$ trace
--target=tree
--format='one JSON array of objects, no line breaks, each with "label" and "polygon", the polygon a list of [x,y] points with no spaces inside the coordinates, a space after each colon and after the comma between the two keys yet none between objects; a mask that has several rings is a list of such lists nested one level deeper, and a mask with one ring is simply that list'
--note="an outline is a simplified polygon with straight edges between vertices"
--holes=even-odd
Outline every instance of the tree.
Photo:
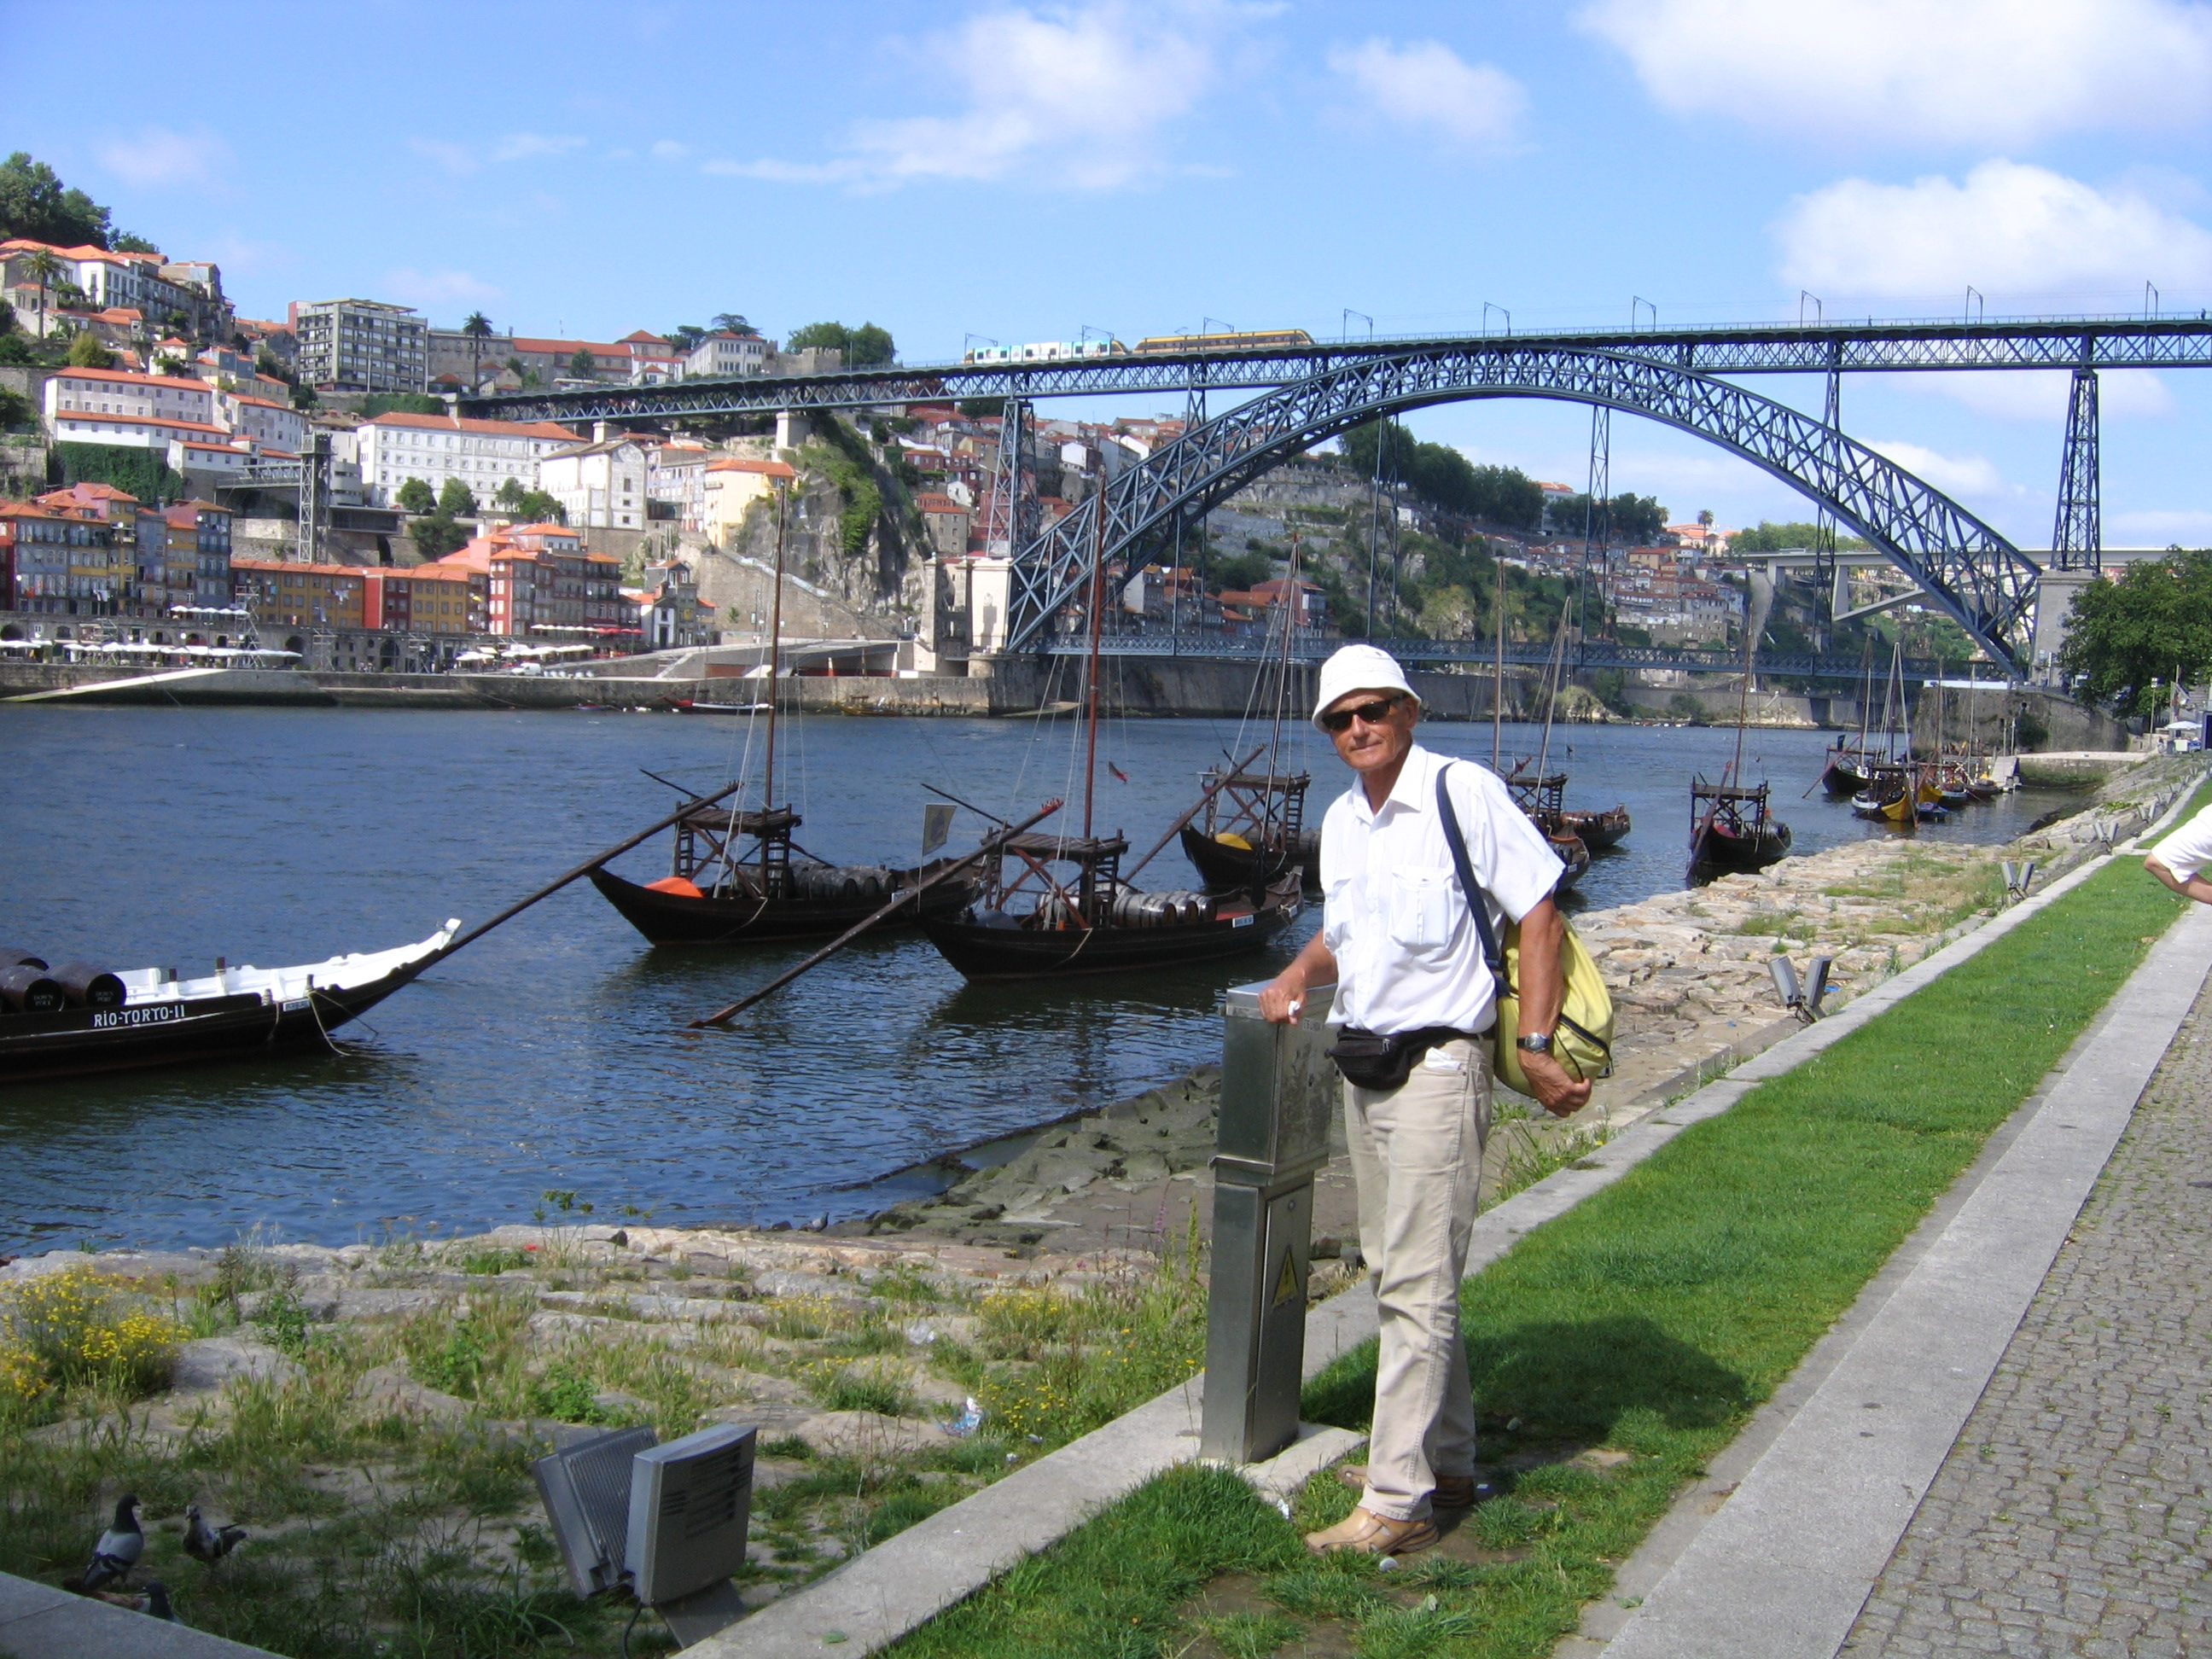
[{"label": "tree", "polygon": [[520,492],[515,508],[518,517],[527,522],[566,524],[566,508],[554,497],[544,490],[535,489]]},{"label": "tree", "polygon": [[483,342],[491,337],[495,331],[489,319],[479,310],[471,313],[463,323],[461,331],[472,343],[472,368],[471,391],[476,391],[480,382]]},{"label": "tree", "polygon": [[445,403],[428,393],[399,392],[374,394],[362,399],[358,410],[365,419],[374,419],[383,414],[393,412],[429,415],[442,415],[447,412]]},{"label": "tree", "polygon": [[[65,187],[50,166],[35,161],[27,151],[16,151],[0,165],[0,240],[19,238],[63,246],[88,244],[101,247],[112,247],[118,240],[111,225],[109,210],[94,203],[81,190]],[[130,251],[155,251],[135,238],[127,239],[137,246]]]},{"label": "tree", "polygon": [[1377,422],[1353,428],[1344,435],[1343,447],[1349,465],[1363,477],[1376,477],[1379,460],[1382,477],[1405,483],[1417,496],[1450,513],[1510,528],[1534,530],[1541,524],[1544,500],[1540,487],[1516,468],[1472,465],[1460,451],[1448,445],[1419,442],[1398,423]]},{"label": "tree", "polygon": [[2087,583],[2076,592],[2057,660],[2068,675],[2084,677],[2080,690],[2084,701],[2108,704],[2123,714],[2152,712],[2151,681],[2197,680],[2212,664],[2212,550],[2183,551],[2176,547],[2162,559],[2131,562],[2118,578]]},{"label": "tree", "polygon": [[[1803,521],[1773,522],[1762,520],[1757,526],[1738,531],[1729,539],[1730,552],[1773,551],[1814,548],[1820,532],[1818,524]],[[1838,549],[1863,551],[1869,544],[1859,538],[1838,532],[1834,544]]]},{"label": "tree", "polygon": [[572,377],[587,379],[595,378],[597,370],[596,360],[587,347],[579,346],[568,364],[568,373]]},{"label": "tree", "polygon": [[441,487],[437,498],[437,507],[439,514],[449,519],[472,518],[477,515],[479,507],[477,499],[467,485],[458,477],[448,477]]},{"label": "tree", "polygon": [[427,560],[440,559],[465,545],[470,538],[468,530],[451,518],[441,514],[410,520],[410,532],[419,550]]},{"label": "tree", "polygon": [[64,275],[65,268],[56,255],[46,249],[39,249],[32,252],[23,262],[26,271],[38,285],[40,337],[45,337],[47,332],[46,314],[49,309],[49,291],[54,282]]},{"label": "tree", "polygon": [[71,343],[67,356],[68,365],[75,368],[105,369],[112,368],[115,361],[113,354],[90,329],[86,329],[77,334]]},{"label": "tree", "polygon": [[38,410],[28,399],[8,388],[0,387],[0,430],[18,430],[36,428]]},{"label": "tree", "polygon": [[5,301],[0,301],[0,337],[16,332],[17,320],[14,307]]},{"label": "tree", "polygon": [[865,323],[855,329],[835,321],[810,324],[794,331],[787,340],[785,349],[793,353],[811,349],[832,349],[842,352],[844,366],[853,369],[888,365],[896,360],[896,346],[890,332],[872,323]]},{"label": "tree", "polygon": [[397,505],[404,511],[412,515],[427,516],[435,510],[436,498],[425,480],[410,476],[401,485],[396,494]]},{"label": "tree", "polygon": [[715,313],[710,324],[714,329],[743,336],[753,332],[753,326],[742,313]]},{"label": "tree", "polygon": [[1571,538],[1580,538],[1587,522],[1594,537],[1601,533],[1609,545],[1641,545],[1653,543],[1663,530],[1667,518],[1666,508],[1653,497],[1641,497],[1626,492],[1600,504],[1598,515],[1589,515],[1589,496],[1579,493],[1553,501],[1549,508],[1549,521],[1556,532]]},{"label": "tree", "polygon": [[706,337],[708,331],[699,325],[685,324],[678,325],[667,331],[665,337],[678,354],[687,355],[697,346]]}]

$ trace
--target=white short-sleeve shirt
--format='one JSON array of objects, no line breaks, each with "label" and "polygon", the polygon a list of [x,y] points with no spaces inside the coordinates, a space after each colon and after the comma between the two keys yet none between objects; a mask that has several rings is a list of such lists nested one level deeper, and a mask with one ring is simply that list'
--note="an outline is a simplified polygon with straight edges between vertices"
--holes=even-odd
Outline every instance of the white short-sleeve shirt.
[{"label": "white short-sleeve shirt", "polygon": [[1495,774],[1485,766],[1442,757],[1415,745],[1380,811],[1371,808],[1360,781],[1329,805],[1322,830],[1320,868],[1326,896],[1323,936],[1337,963],[1339,983],[1328,1020],[1385,1034],[1438,1027],[1480,1033],[1493,1023],[1493,983],[1469,909],[1462,894],[1434,795],[1437,770],[1448,767],[1448,787],[1477,882],[1489,896],[1493,933],[1502,932],[1503,917],[1517,921],[1552,894],[1562,869],[1560,860]]},{"label": "white short-sleeve shirt", "polygon": [[2209,807],[2189,820],[2154,849],[2154,854],[2178,879],[2185,882],[2212,863],[2212,807]]}]

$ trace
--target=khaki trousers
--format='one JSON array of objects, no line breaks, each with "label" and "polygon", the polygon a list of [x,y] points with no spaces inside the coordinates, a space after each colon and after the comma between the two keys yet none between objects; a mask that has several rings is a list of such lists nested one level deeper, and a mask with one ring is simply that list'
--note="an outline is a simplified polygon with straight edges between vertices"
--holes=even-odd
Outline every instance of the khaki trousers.
[{"label": "khaki trousers", "polygon": [[1474,1418],[1466,1356],[1460,1333],[1458,1294],[1469,1243],[1492,1105],[1491,1062],[1487,1043],[1462,1040],[1431,1050],[1399,1089],[1385,1092],[1345,1086],[1347,1141],[1357,1187],[1360,1244],[1380,1310],[1380,1354],[1363,1507],[1394,1522],[1428,1516],[1437,1475],[1471,1475],[1474,1468]]}]

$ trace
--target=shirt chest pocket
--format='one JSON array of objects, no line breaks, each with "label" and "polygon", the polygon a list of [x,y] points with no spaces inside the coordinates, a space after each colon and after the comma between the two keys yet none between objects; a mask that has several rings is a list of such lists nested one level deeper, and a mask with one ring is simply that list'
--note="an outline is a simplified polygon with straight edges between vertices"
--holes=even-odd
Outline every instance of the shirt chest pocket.
[{"label": "shirt chest pocket", "polygon": [[1391,872],[1387,878],[1387,916],[1389,938],[1400,948],[1413,951],[1439,951],[1451,944],[1461,905],[1453,871],[1417,866],[1403,866]]}]

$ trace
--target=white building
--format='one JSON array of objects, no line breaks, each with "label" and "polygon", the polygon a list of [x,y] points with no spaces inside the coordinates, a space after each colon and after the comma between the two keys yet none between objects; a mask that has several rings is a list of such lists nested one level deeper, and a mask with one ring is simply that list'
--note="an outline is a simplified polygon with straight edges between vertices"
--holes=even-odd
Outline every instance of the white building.
[{"label": "white building", "polygon": [[224,423],[234,435],[250,440],[258,447],[294,456],[304,447],[307,425],[306,416],[286,404],[264,398],[240,392],[223,392],[217,394]]},{"label": "white building", "polygon": [[410,477],[422,479],[435,494],[448,478],[459,478],[484,503],[510,478],[524,489],[539,488],[538,464],[546,455],[576,444],[575,434],[553,423],[524,423],[392,412],[363,423],[354,433],[364,491],[373,505],[395,506],[398,490]]},{"label": "white building", "polygon": [[71,368],[54,374],[44,386],[45,412],[50,424],[62,414],[113,416],[147,418],[167,417],[203,426],[215,426],[217,417],[214,388],[200,380],[121,371]]},{"label": "white building", "polygon": [[718,331],[705,337],[687,356],[684,378],[729,378],[763,374],[771,349],[770,343],[758,335]]},{"label": "white building", "polygon": [[422,392],[428,383],[428,325],[413,308],[356,299],[343,299],[294,306],[290,323],[297,341],[297,369],[302,381],[320,390],[369,392]]},{"label": "white building", "polygon": [[556,450],[539,459],[537,486],[554,497],[564,508],[568,525],[575,528],[607,528],[641,530],[647,527],[647,459],[645,445],[627,437],[613,437]]},{"label": "white building", "polygon": [[696,534],[702,531],[704,501],[704,475],[708,462],[716,458],[716,453],[696,440],[675,439],[647,451],[647,496],[657,512],[649,507],[649,515],[675,522],[681,532]]}]

